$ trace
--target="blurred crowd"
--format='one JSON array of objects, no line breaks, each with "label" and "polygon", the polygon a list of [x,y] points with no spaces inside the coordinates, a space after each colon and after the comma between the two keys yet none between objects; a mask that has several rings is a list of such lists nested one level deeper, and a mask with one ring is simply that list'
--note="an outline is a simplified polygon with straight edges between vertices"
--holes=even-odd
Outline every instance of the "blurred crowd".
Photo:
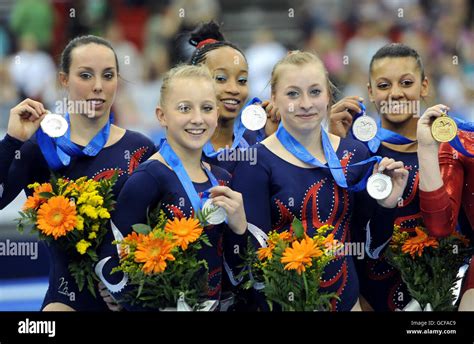
[{"label": "blurred crowd", "polygon": [[[405,43],[416,49],[422,57],[431,85],[431,93],[426,105],[442,102],[450,106],[454,114],[474,122],[474,0],[316,0],[272,1],[262,0],[235,2],[228,0],[114,0],[110,1],[96,0],[18,0],[9,2],[10,7],[0,20],[0,130],[6,127],[10,108],[26,97],[42,101],[53,113],[56,104],[67,96],[58,84],[57,69],[60,53],[69,40],[79,35],[91,33],[102,36],[111,41],[119,58],[121,77],[120,87],[113,110],[120,125],[146,133],[155,138],[162,134],[154,114],[159,96],[162,74],[172,66],[189,58],[193,48],[187,43],[187,33],[200,23],[213,19],[220,23],[227,38],[244,50],[249,64],[250,96],[269,97],[269,80],[272,67],[290,49],[312,50],[320,55],[327,67],[331,78],[339,90],[338,98],[347,95],[359,95],[367,99],[368,68],[371,57],[381,46],[392,41]],[[275,24],[265,13],[279,12],[278,30],[274,30]],[[239,25],[226,26],[230,15],[238,16]],[[245,15],[250,12],[261,14],[257,23]],[[234,41],[233,37],[246,37]]]}]

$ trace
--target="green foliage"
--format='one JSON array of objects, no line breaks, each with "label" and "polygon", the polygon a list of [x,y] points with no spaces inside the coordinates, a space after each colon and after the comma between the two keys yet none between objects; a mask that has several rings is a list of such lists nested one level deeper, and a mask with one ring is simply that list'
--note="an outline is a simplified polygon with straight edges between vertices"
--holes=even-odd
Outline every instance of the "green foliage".
[{"label": "green foliage", "polygon": [[248,289],[254,287],[256,283],[264,283],[264,293],[271,310],[278,304],[284,311],[326,311],[331,309],[331,301],[338,298],[336,294],[324,292],[320,288],[321,278],[325,268],[335,257],[332,253],[324,250],[322,243],[325,238],[323,235],[328,231],[324,228],[316,234],[312,238],[318,245],[322,252],[321,256],[312,258],[312,265],[307,267],[300,275],[296,270],[285,269],[285,264],[281,262],[284,253],[294,242],[302,240],[305,236],[306,231],[301,222],[295,218],[291,226],[292,232],[291,239],[285,240],[280,237],[278,233],[270,232],[267,244],[271,248],[272,256],[259,260],[257,253],[250,239],[248,240],[247,249],[242,256],[245,267],[239,277],[245,279],[241,287]]},{"label": "green foliage", "polygon": [[[179,246],[173,248],[171,252],[176,260],[166,261],[166,269],[159,273],[145,273],[142,269],[143,264],[135,261],[137,243],[126,239],[122,242],[117,243],[127,247],[128,254],[121,259],[119,267],[113,269],[113,273],[120,271],[128,275],[131,290],[124,295],[120,301],[145,308],[156,309],[162,309],[176,306],[179,299],[183,300],[194,310],[198,310],[201,302],[207,299],[208,273],[208,266],[206,260],[198,258],[198,253],[204,245],[211,246],[207,235],[202,233],[198,240],[189,244],[185,251]],[[148,213],[148,225],[132,225],[134,231],[142,235],[171,240],[172,235],[163,231],[168,220],[164,211],[158,208]]]},{"label": "green foliage", "polygon": [[439,247],[425,247],[420,257],[417,253],[413,257],[408,253],[402,253],[403,244],[407,238],[397,244],[392,243],[389,248],[385,252],[385,256],[390,264],[399,270],[411,296],[418,301],[423,309],[429,302],[434,311],[454,311],[455,307],[453,304],[455,297],[453,293],[453,288],[458,280],[457,274],[459,269],[463,263],[465,258],[472,254],[472,247],[470,250],[457,235],[452,235],[438,240]]},{"label": "green foliage", "polygon": [[[31,228],[31,231],[38,233],[39,239],[46,241],[48,245],[54,245],[67,254],[68,260],[68,268],[78,287],[79,291],[82,291],[85,285],[94,297],[96,297],[95,286],[99,279],[95,274],[93,268],[98,259],[97,250],[102,243],[108,229],[108,218],[102,217],[90,217],[85,213],[79,213],[82,206],[79,201],[80,197],[87,193],[92,193],[97,197],[99,195],[103,203],[99,206],[93,206],[93,208],[104,208],[109,214],[114,208],[115,202],[113,192],[113,188],[118,178],[118,174],[116,173],[109,179],[103,179],[97,182],[93,182],[85,177],[82,177],[76,180],[67,180],[52,174],[49,183],[53,192],[41,192],[37,195],[42,203],[46,203],[51,197],[62,196],[68,199],[75,204],[77,213],[76,216],[80,215],[83,219],[83,229],[75,228],[68,232],[64,236],[60,236],[56,239],[52,236],[44,234],[37,226],[37,214],[40,207],[33,209],[25,209],[19,212],[20,217],[16,219],[17,223],[17,229],[22,233],[26,227]],[[83,254],[80,253],[76,245],[82,241],[91,244]],[[32,184],[30,188],[35,187]]]}]

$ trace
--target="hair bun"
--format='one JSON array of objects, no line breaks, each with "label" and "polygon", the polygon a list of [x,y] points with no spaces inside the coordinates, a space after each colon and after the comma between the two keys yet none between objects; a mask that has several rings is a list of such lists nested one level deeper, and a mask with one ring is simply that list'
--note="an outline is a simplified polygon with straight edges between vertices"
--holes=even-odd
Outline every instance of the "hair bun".
[{"label": "hair bun", "polygon": [[226,41],[223,35],[220,31],[220,27],[215,21],[209,21],[211,22],[201,24],[201,25],[191,32],[189,42],[192,46],[196,47],[199,43],[207,39],[214,39],[217,41]]}]

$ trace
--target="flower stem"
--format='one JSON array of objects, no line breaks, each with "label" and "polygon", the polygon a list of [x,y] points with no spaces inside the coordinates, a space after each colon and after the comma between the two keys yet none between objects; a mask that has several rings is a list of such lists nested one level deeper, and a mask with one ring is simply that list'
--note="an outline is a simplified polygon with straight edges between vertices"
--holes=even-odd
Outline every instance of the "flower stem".
[{"label": "flower stem", "polygon": [[308,285],[306,277],[305,271],[303,271],[302,276],[303,276],[303,280],[305,289],[305,294],[306,300],[305,304],[307,304],[308,300]]}]

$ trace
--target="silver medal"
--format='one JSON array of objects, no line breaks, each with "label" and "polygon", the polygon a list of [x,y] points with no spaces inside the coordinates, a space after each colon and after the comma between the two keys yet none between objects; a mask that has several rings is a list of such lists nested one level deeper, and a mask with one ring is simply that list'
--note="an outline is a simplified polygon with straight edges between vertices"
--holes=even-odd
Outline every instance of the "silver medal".
[{"label": "silver medal", "polygon": [[61,137],[66,133],[68,128],[68,124],[64,117],[57,114],[47,113],[43,119],[40,124],[42,129],[44,133],[53,138]]},{"label": "silver medal", "polygon": [[205,202],[202,208],[202,213],[207,214],[205,217],[206,222],[213,225],[217,225],[225,221],[227,217],[227,214],[225,210],[221,207],[217,206],[212,203],[212,199],[208,198]]},{"label": "silver medal", "polygon": [[352,126],[353,135],[360,141],[365,142],[369,141],[375,137],[377,132],[377,125],[374,119],[366,115],[364,115],[357,118],[354,122]]},{"label": "silver medal", "polygon": [[267,119],[267,115],[265,111],[261,106],[257,105],[250,105],[242,110],[241,120],[245,127],[250,130],[254,131],[259,130],[265,126]]},{"label": "silver medal", "polygon": [[390,194],[392,190],[393,185],[392,184],[391,178],[387,175],[380,173],[376,173],[371,176],[368,180],[366,188],[368,192],[371,197],[377,200],[381,200],[387,198]]}]

